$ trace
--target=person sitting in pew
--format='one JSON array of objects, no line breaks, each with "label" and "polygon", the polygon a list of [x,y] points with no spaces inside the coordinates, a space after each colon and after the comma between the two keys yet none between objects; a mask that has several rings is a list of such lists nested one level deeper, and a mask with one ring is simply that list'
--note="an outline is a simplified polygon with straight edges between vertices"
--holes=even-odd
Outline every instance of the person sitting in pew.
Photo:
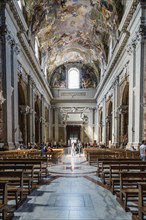
[{"label": "person sitting in pew", "polygon": [[146,161],[146,141],[144,140],[143,139],[142,144],[140,147],[140,158],[142,161]]},{"label": "person sitting in pew", "polygon": [[44,156],[46,155],[42,153],[47,152],[46,146],[43,146],[41,150],[42,154],[42,156]]}]

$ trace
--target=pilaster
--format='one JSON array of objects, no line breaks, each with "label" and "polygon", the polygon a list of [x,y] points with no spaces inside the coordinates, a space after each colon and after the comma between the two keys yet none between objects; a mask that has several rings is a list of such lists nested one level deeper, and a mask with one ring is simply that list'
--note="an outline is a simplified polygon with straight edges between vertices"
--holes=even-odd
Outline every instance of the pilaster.
[{"label": "pilaster", "polygon": [[53,122],[53,110],[50,105],[49,110],[49,139],[52,140],[53,138],[52,124]]},{"label": "pilaster", "polygon": [[89,118],[87,119],[89,119],[88,123],[89,129],[89,140],[92,144],[93,142],[93,136],[94,138],[93,133],[93,109],[92,108],[88,111],[90,111],[89,114]]},{"label": "pilaster", "polygon": [[18,70],[18,66],[17,57],[20,51],[18,46],[19,45],[15,44],[14,49],[14,53],[13,62],[14,60],[13,67],[13,80],[12,84],[13,90],[13,100],[12,98],[13,104],[12,102],[13,110],[13,125],[12,123],[13,127],[13,131],[12,129],[13,135],[13,140],[16,146],[19,142],[18,138],[19,140],[19,132],[18,115],[19,115],[18,110],[18,76],[17,72]]},{"label": "pilaster", "polygon": [[58,141],[59,136],[58,138],[59,123],[58,125],[59,122],[59,119],[58,112],[59,114],[58,110],[59,112],[58,108],[55,108],[55,141],[59,142]]},{"label": "pilaster", "polygon": [[96,116],[97,120],[96,122],[97,130],[96,128],[97,136],[97,141],[99,144],[100,140],[100,125],[99,112],[99,105],[97,105],[97,112],[96,110],[97,118]]},{"label": "pilaster", "polygon": [[12,84],[13,66],[13,51],[14,45],[15,43],[13,38],[9,32],[7,32],[6,39],[6,64],[7,62],[6,69],[6,81],[2,83],[6,83],[6,105],[4,111],[6,111],[7,117],[7,119],[5,123],[7,123],[7,130],[5,130],[7,138],[7,145],[13,145],[13,123],[12,119],[14,114],[13,104],[13,100],[14,94],[13,95],[14,88]]},{"label": "pilaster", "polygon": [[31,76],[29,74],[28,76],[28,88],[27,86],[28,92],[28,98],[27,102],[28,100],[28,105],[30,108],[29,114],[28,117],[28,141],[29,143],[33,143],[33,114],[34,110],[33,105],[33,80]]},{"label": "pilaster", "polygon": [[7,144],[7,125],[6,120],[7,122],[7,117],[6,110],[7,104],[8,103],[4,102],[6,98],[6,46],[6,29],[5,14],[6,0],[0,2],[0,34],[1,32],[0,37],[0,93],[1,97],[0,108],[0,145],[1,148],[3,145],[3,144]]},{"label": "pilaster", "polygon": [[119,114],[118,110],[119,102],[119,78],[118,75],[115,79],[113,86],[113,107],[112,122],[113,120],[112,129],[113,132],[112,137],[112,144],[116,147],[118,147],[119,143]]},{"label": "pilaster", "polygon": [[102,142],[105,143],[106,143],[106,96],[104,96],[103,101],[103,117],[102,130]]},{"label": "pilaster", "polygon": [[41,137],[40,135],[40,141],[41,143],[45,142],[45,111],[44,98],[42,94],[41,96],[41,114],[40,122],[41,124],[40,129],[40,133]]},{"label": "pilaster", "polygon": [[[135,115],[134,114],[134,107],[135,109],[134,102],[134,90],[135,84],[134,80],[135,68],[134,62],[135,58],[135,47],[132,42],[131,44],[128,45],[127,50],[127,51],[129,55],[129,63],[128,67],[129,75],[129,102],[128,111],[129,109],[128,116],[128,141],[130,146],[132,144],[135,137],[135,132],[134,128],[135,124],[134,119]],[[121,110],[121,125],[123,125],[122,121],[124,116],[124,115]],[[122,132],[122,127],[121,129],[121,134]]]}]

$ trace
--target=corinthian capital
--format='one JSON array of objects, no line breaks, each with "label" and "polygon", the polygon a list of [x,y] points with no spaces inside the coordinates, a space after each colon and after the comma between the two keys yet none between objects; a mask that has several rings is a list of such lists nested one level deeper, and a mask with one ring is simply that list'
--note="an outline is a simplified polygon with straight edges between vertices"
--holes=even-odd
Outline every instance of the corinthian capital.
[{"label": "corinthian capital", "polygon": [[140,35],[142,39],[146,39],[146,26],[144,25],[140,25],[139,34]]}]

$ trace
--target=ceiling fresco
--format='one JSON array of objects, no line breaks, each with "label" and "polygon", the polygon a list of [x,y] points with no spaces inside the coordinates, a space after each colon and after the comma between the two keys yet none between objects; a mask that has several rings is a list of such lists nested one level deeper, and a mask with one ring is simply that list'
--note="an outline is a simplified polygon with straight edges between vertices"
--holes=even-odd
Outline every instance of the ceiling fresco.
[{"label": "ceiling fresco", "polygon": [[[98,83],[98,79],[95,72],[94,68],[89,65],[84,65],[86,64],[81,65],[77,65],[76,63],[76,68],[80,70],[80,83],[79,88],[82,89],[92,88],[96,88],[96,87]],[[65,64],[62,65],[56,68],[51,76],[50,83],[51,88],[66,88],[68,87],[67,78],[67,74],[68,70],[72,67],[72,64],[66,66]]]},{"label": "ceiling fresco", "polygon": [[37,36],[39,40],[40,44],[41,53],[47,58],[48,72],[51,75],[57,67],[63,64],[70,63],[81,63],[84,65],[89,65],[93,67],[97,75],[99,74],[100,70],[102,64],[107,62],[108,54],[108,46],[111,38],[114,39],[117,28],[122,16],[123,11],[123,7],[120,0],[27,0],[25,4],[26,9],[27,13],[27,19],[28,23],[33,35]]}]

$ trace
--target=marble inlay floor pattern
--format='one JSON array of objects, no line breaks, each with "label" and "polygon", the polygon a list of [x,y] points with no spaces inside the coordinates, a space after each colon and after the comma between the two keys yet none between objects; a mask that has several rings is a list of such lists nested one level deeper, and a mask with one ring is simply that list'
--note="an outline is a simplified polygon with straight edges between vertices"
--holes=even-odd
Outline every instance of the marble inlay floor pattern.
[{"label": "marble inlay floor pattern", "polygon": [[42,186],[32,192],[27,198],[23,205],[15,212],[15,216],[12,220],[132,220],[131,213],[126,213],[120,205],[116,200],[116,197],[112,195],[110,191],[103,187],[101,181],[96,175],[96,167],[90,166],[88,164],[83,156],[79,157],[78,155],[72,157],[66,154],[58,164],[48,167],[49,175]]}]

